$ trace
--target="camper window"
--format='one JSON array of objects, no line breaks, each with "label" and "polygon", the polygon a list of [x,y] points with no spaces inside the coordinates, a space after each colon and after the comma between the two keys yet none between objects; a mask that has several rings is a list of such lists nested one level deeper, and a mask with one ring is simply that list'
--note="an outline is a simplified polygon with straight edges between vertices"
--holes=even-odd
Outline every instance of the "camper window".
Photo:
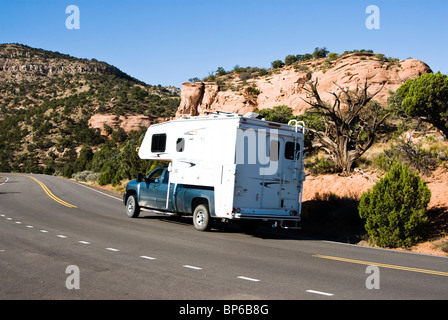
[{"label": "camper window", "polygon": [[[298,157],[299,156],[294,157],[294,143],[292,142],[286,142],[285,147],[285,151],[284,155],[286,159],[291,160],[297,159]],[[296,153],[298,153],[300,150],[300,144],[296,143],[295,146]]]},{"label": "camper window", "polygon": [[152,136],[151,147],[151,152],[164,152],[166,148],[166,134],[155,134]]},{"label": "camper window", "polygon": [[184,151],[185,143],[185,139],[183,138],[178,138],[176,142],[176,151],[178,152],[182,152]]}]

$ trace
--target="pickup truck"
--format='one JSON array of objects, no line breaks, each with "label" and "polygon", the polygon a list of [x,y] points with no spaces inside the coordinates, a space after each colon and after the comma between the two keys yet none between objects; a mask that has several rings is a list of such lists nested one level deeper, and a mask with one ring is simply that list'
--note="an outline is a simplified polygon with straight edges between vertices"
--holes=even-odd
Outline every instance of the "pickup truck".
[{"label": "pickup truck", "polygon": [[207,186],[197,186],[182,184],[177,184],[169,183],[169,171],[167,167],[159,167],[152,171],[145,177],[139,174],[136,179],[129,182],[126,187],[126,190],[123,196],[123,202],[126,207],[126,212],[129,217],[134,218],[138,217],[142,207],[143,208],[160,213],[180,215],[192,215],[194,227],[200,231],[208,230],[211,225],[211,219],[215,216],[214,207],[214,188]]}]

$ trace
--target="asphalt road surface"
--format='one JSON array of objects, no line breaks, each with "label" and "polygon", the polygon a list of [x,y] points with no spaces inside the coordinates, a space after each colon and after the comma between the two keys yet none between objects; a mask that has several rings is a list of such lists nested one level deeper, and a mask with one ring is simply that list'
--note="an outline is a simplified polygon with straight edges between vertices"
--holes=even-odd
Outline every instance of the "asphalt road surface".
[{"label": "asphalt road surface", "polygon": [[265,228],[250,236],[232,225],[223,225],[208,232],[199,232],[194,229],[191,219],[168,217],[143,211],[140,218],[132,219],[127,217],[121,199],[104,194],[74,182],[52,176],[0,173],[0,216],[0,300],[27,299],[153,299],[164,300],[179,299],[252,300],[343,300],[448,299],[448,258],[371,248],[307,238],[300,234]]}]

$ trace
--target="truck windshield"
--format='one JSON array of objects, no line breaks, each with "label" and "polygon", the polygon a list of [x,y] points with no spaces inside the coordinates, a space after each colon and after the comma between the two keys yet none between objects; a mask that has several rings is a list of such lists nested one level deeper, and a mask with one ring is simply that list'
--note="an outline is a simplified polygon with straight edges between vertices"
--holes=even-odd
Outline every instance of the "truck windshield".
[{"label": "truck windshield", "polygon": [[157,169],[148,175],[149,182],[155,182],[156,179],[160,179],[164,170],[164,168],[159,168]]},{"label": "truck windshield", "polygon": [[157,169],[148,175],[148,179],[149,183],[155,183],[153,182],[160,183],[168,183],[169,175],[169,171],[165,168],[159,168]]}]

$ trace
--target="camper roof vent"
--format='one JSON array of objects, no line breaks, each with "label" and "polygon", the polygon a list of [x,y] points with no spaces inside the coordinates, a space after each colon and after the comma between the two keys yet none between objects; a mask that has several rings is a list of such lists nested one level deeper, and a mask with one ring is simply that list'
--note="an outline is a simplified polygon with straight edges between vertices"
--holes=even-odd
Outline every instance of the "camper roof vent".
[{"label": "camper roof vent", "polygon": [[260,115],[256,113],[252,112],[249,112],[245,114],[244,117],[254,119],[262,119],[264,118]]},{"label": "camper roof vent", "polygon": [[216,110],[214,111],[206,111],[203,113],[207,116],[211,115],[216,117],[217,116],[233,117],[242,116],[242,115],[236,113],[224,111]]}]

